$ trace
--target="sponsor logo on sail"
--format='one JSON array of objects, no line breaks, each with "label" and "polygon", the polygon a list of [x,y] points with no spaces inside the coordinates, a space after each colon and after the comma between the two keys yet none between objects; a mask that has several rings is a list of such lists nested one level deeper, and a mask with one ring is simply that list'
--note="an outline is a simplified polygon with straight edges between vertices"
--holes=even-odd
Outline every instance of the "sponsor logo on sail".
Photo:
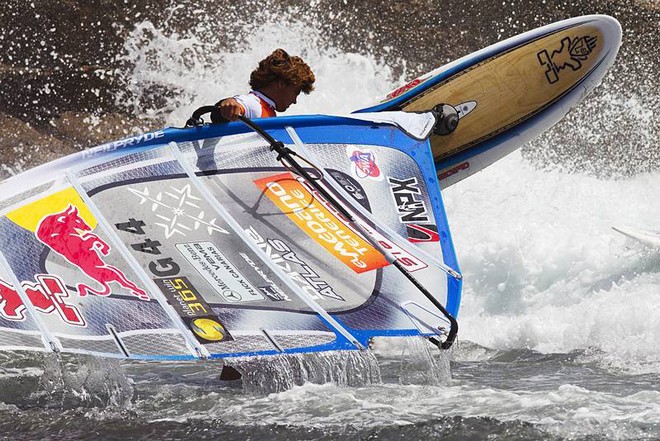
[{"label": "sponsor logo on sail", "polygon": [[[275,264],[279,267],[293,280],[298,283],[301,288],[315,300],[319,300],[325,297],[344,302],[346,300],[340,295],[309,265],[284,241],[280,239],[265,239],[258,233],[254,227],[251,226],[245,230],[248,236],[270,259]],[[273,300],[282,300],[271,295],[268,296]]]},{"label": "sponsor logo on sail", "polygon": [[437,227],[431,221],[417,178],[415,177],[400,179],[388,176],[387,180],[390,185],[390,189],[399,215],[400,222],[406,225],[407,236],[410,242],[435,242],[439,241],[439,237],[437,233]]},{"label": "sponsor logo on sail", "polygon": [[380,268],[388,265],[387,259],[349,227],[339,217],[339,213],[334,213],[320,195],[313,193],[289,173],[285,173],[257,180],[254,182],[278,208],[303,231],[318,244],[354,271],[360,273]]},{"label": "sponsor logo on sail", "polygon": [[143,190],[128,188],[129,192],[139,197],[141,205],[150,202],[152,211],[158,220],[155,224],[163,229],[168,239],[175,235],[186,237],[188,232],[197,231],[201,228],[205,228],[210,236],[214,232],[229,234],[228,230],[216,225],[216,218],[207,219],[204,208],[201,204],[202,199],[194,195],[190,183],[180,188],[172,186],[167,190],[152,194],[149,188],[145,186]]},{"label": "sponsor logo on sail", "polygon": [[189,280],[183,276],[173,278],[154,279],[154,281],[165,295],[174,308],[178,311],[181,317],[199,317],[208,315],[212,313],[212,309],[201,296]]},{"label": "sponsor logo on sail", "polygon": [[258,288],[254,286],[218,247],[214,243],[205,241],[177,244],[176,247],[185,258],[221,297],[229,303],[259,301],[265,299]]},{"label": "sponsor logo on sail", "polygon": [[222,325],[216,320],[209,318],[196,318],[191,323],[191,328],[196,336],[200,339],[212,342],[217,342],[227,340],[228,333]]},{"label": "sponsor logo on sail", "polygon": [[221,293],[221,294],[223,298],[229,302],[234,303],[239,302],[242,300],[242,296],[240,294],[235,291],[230,290],[226,290]]},{"label": "sponsor logo on sail", "polygon": [[272,286],[261,286],[260,289],[262,293],[272,301],[292,301],[286,294],[284,294],[282,290]]},{"label": "sponsor logo on sail", "polygon": [[421,198],[421,191],[416,177],[404,179],[400,179],[392,177],[388,177],[388,181],[393,198],[398,211],[401,223],[424,222],[428,222],[429,219],[425,202]]},{"label": "sponsor logo on sail", "polygon": [[182,276],[168,278],[154,279],[154,281],[182,319],[193,332],[200,343],[205,343],[234,340],[222,323],[209,305],[187,277]]},{"label": "sponsor logo on sail", "polygon": [[406,229],[408,240],[413,243],[430,242],[437,242],[440,240],[436,225],[430,224],[420,225],[422,224],[407,224]]},{"label": "sponsor logo on sail", "polygon": [[[37,311],[46,314],[57,313],[65,323],[77,326],[85,327],[86,323],[80,311],[75,306],[64,302],[70,295],[63,282],[58,276],[39,274],[35,276],[37,283],[23,282],[22,287],[31,303]],[[11,285],[0,279],[0,317],[14,321],[26,321],[26,307],[17,291]]]},{"label": "sponsor logo on sail", "polygon": [[165,132],[161,130],[159,131],[142,134],[136,136],[113,142],[104,144],[93,149],[85,150],[82,153],[82,157],[85,158],[100,154],[109,152],[120,149],[126,146],[132,146],[162,138],[165,136]]},{"label": "sponsor logo on sail", "polygon": [[353,147],[349,147],[347,150],[347,154],[351,164],[352,173],[357,177],[361,179],[370,179],[380,181],[383,179],[382,174],[377,162],[377,158],[375,153],[368,149],[357,149]]},{"label": "sponsor logo on sail", "polygon": [[256,274],[260,276],[268,285],[259,287],[262,293],[272,300],[277,301],[291,301],[291,300],[278,285],[276,282],[271,279],[264,269],[256,262],[250,258],[246,252],[240,252],[239,256],[254,270]]},{"label": "sponsor logo on sail", "polygon": [[340,186],[358,203],[367,210],[371,212],[371,207],[365,190],[357,180],[351,176],[341,171],[327,168],[325,169]]}]

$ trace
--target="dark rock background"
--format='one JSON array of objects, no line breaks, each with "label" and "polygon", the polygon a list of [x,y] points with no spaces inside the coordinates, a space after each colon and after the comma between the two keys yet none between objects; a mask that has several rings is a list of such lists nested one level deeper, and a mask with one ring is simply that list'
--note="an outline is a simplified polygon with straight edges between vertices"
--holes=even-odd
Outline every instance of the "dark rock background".
[{"label": "dark rock background", "polygon": [[[163,96],[178,93],[164,84],[152,84],[137,106],[117,99],[130,93],[128,72],[133,68],[123,55],[125,39],[137,24],[150,20],[156,28],[186,36],[195,32],[195,23],[201,20],[212,24],[214,31],[200,38],[226,50],[241,51],[242,32],[236,32],[235,23],[248,23],[255,28],[263,25],[277,13],[285,20],[308,21],[323,32],[322,45],[381,57],[402,73],[405,59],[405,75],[411,78],[492,43],[542,25],[573,16],[595,13],[610,14],[620,21],[624,30],[624,42],[616,65],[596,93],[555,128],[523,150],[526,157],[543,167],[562,167],[570,171],[584,171],[604,177],[620,177],[657,168],[660,163],[658,140],[660,107],[658,71],[660,64],[660,4],[657,0],[576,2],[556,0],[529,1],[517,0],[412,0],[407,2],[336,0],[243,1],[239,4],[221,1],[172,3],[165,0],[64,0],[60,2],[3,0],[0,15],[0,177],[106,141],[162,127],[163,117],[147,117],[139,110],[144,107],[158,107]],[[619,103],[632,99],[652,114],[648,127],[640,131],[638,118]],[[597,142],[579,137],[579,128],[588,124],[603,133]],[[635,139],[635,132],[645,132],[645,136]]]}]

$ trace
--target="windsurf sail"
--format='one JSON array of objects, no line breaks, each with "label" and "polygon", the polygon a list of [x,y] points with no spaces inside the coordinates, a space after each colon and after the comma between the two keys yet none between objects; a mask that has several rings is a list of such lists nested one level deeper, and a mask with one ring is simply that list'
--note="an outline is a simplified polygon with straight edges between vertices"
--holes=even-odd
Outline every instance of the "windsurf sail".
[{"label": "windsurf sail", "polygon": [[0,185],[0,349],[49,350],[141,359],[180,359],[362,349],[376,336],[425,336],[446,339],[459,308],[461,280],[428,142],[429,114],[394,116],[383,119],[313,116],[275,118],[259,121],[259,127],[289,150],[310,162],[300,162],[315,182],[282,164],[266,140],[241,123],[165,130],[108,144],[19,175]]}]

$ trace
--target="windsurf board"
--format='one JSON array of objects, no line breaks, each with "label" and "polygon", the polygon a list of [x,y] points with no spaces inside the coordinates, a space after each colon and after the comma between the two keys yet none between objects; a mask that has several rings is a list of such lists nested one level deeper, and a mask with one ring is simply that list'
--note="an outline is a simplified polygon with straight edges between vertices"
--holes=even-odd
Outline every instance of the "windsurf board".
[{"label": "windsurf board", "polygon": [[432,135],[431,144],[441,187],[445,188],[490,165],[533,139],[560,120],[599,84],[614,60],[621,42],[621,27],[614,18],[603,15],[590,15],[557,22],[508,39],[471,54],[419,77],[387,94],[379,103],[362,109],[356,112],[371,112],[401,110],[411,112],[428,111],[442,103],[452,105],[460,118],[457,129],[448,135]]}]

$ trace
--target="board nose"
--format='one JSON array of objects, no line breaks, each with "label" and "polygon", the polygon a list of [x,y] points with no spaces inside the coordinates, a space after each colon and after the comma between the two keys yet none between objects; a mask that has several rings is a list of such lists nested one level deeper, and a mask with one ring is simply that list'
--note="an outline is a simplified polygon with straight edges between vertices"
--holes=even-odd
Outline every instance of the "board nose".
[{"label": "board nose", "polygon": [[605,38],[609,40],[607,43],[611,46],[615,46],[615,50],[613,50],[613,53],[616,54],[621,43],[622,39],[622,29],[621,25],[618,20],[613,17],[606,15],[595,15],[593,16],[588,16],[594,18],[594,20],[598,22],[598,26],[605,37]]}]

